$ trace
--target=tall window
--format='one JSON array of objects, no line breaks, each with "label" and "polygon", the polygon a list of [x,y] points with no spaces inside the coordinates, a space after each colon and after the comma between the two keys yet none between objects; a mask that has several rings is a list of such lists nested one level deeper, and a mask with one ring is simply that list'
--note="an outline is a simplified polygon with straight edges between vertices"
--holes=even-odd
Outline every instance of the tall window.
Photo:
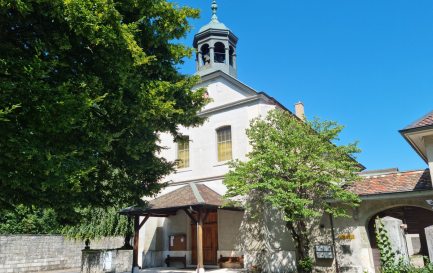
[{"label": "tall window", "polygon": [[189,136],[183,136],[177,140],[177,167],[180,168],[185,168],[189,167]]},{"label": "tall window", "polygon": [[217,130],[217,135],[218,155],[218,161],[222,161],[231,160],[232,158],[232,149],[231,130],[231,126],[226,126],[228,127],[224,127]]}]

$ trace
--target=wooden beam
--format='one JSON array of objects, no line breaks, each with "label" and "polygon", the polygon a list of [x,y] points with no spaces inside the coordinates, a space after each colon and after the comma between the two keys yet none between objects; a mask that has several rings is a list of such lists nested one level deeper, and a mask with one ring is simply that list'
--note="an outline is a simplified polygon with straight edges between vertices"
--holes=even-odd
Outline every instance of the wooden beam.
[{"label": "wooden beam", "polygon": [[143,219],[140,224],[140,216],[136,215],[134,218],[134,235],[133,254],[133,268],[138,267],[138,257],[139,237],[139,232],[142,227],[147,221],[150,217],[150,215],[146,215],[144,219]]},{"label": "wooden beam", "polygon": [[184,211],[190,218],[193,222],[193,223],[197,223],[197,219],[189,212],[191,211],[187,211],[189,210],[185,208]]},{"label": "wooden beam", "polygon": [[145,217],[139,225],[139,231],[145,223],[146,223],[150,216],[151,215],[146,215]]}]

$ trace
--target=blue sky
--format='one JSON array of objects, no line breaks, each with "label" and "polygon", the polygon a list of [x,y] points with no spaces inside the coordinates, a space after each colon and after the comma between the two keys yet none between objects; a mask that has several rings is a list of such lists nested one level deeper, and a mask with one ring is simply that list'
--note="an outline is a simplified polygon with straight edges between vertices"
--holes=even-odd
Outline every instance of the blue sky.
[{"label": "blue sky", "polygon": [[[304,102],[307,118],[318,117],[325,120],[333,120],[345,126],[341,139],[342,143],[358,141],[362,152],[357,159],[369,169],[397,167],[403,170],[426,168],[425,164],[400,135],[397,131],[433,109],[433,0],[270,0],[264,1],[218,0],[218,16],[239,38],[237,50],[238,79],[259,91],[268,93],[290,109],[298,101]],[[195,28],[182,42],[191,45],[193,37],[200,27],[211,19],[210,0],[175,0],[178,4],[192,6],[202,10],[201,19],[190,21]],[[180,71],[190,74],[195,72],[194,60],[186,60]]]}]

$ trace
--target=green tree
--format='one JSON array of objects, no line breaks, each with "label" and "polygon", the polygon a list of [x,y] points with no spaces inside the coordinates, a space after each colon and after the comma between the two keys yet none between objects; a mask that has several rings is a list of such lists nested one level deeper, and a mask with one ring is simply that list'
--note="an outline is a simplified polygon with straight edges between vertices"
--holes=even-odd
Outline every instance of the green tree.
[{"label": "green tree", "polygon": [[196,126],[202,121],[196,114],[206,103],[202,90],[191,91],[198,79],[180,74],[177,69],[183,58],[191,55],[192,49],[176,42],[191,29],[187,19],[198,17],[198,11],[188,7],[180,7],[165,0],[36,0],[23,1],[0,0],[0,208],[16,209],[21,204],[27,207],[53,208],[58,214],[62,223],[72,223],[78,219],[80,208],[95,207],[109,207],[127,203],[133,204],[145,195],[151,195],[159,191],[161,185],[156,182],[172,170],[174,164],[156,156],[159,151],[158,136],[160,132],[170,132],[176,137],[178,133],[177,126]]},{"label": "green tree", "polygon": [[[225,197],[229,200],[238,200],[240,195],[248,197],[245,206],[247,211],[254,206],[251,202],[262,202],[271,206],[280,212],[285,225],[292,236],[296,247],[296,257],[299,272],[311,272],[312,266],[310,238],[307,230],[313,219],[321,217],[324,212],[337,216],[344,216],[348,207],[355,205],[358,201],[357,196],[345,189],[348,184],[356,180],[360,166],[352,157],[358,150],[356,144],[337,146],[333,144],[341,131],[342,127],[333,122],[321,122],[317,120],[312,122],[304,123],[286,111],[278,110],[272,110],[264,119],[260,118],[253,120],[247,132],[252,150],[248,155],[248,162],[235,161],[231,164],[232,169],[226,176],[224,182],[228,189]],[[336,201],[339,205],[332,205],[330,200]]]},{"label": "green tree", "polygon": [[31,207],[26,207],[22,205],[18,205],[14,210],[2,210],[0,213],[0,234],[59,234],[61,230],[57,217],[57,215],[54,210],[49,208],[45,209],[40,209],[33,206]]},{"label": "green tree", "polygon": [[118,213],[120,209],[126,206],[118,206],[120,207],[98,208],[93,208],[89,207],[81,210],[79,212],[81,216],[79,224],[64,226],[62,229],[62,234],[69,238],[85,240],[88,239],[96,239],[113,236],[131,236],[133,232],[132,221],[126,217],[122,216]]}]

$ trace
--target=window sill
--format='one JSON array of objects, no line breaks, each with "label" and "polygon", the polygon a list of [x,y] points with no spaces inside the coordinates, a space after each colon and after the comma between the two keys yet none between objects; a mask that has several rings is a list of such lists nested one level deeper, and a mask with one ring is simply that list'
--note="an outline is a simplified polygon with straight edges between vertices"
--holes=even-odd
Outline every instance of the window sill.
[{"label": "window sill", "polygon": [[176,169],[175,173],[181,173],[188,172],[192,171],[192,168],[189,167],[187,168]]},{"label": "window sill", "polygon": [[231,160],[227,160],[225,161],[218,162],[214,165],[213,166],[213,167],[217,167],[221,166],[228,165]]}]

